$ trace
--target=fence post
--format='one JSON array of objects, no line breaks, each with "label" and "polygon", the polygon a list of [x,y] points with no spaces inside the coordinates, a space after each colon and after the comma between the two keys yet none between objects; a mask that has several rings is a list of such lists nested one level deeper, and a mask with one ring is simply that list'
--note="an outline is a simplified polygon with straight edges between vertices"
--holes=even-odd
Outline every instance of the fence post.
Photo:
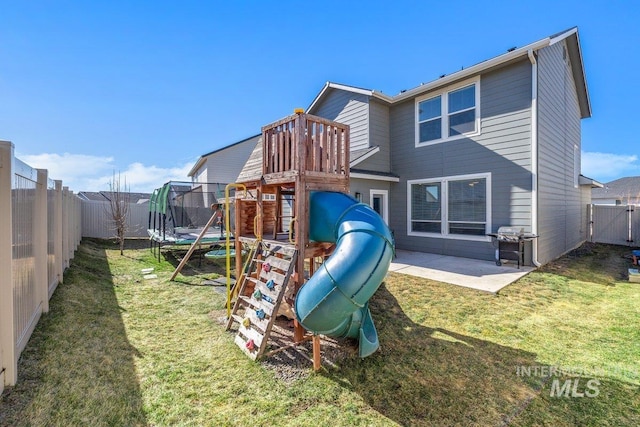
[{"label": "fence post", "polygon": [[74,256],[76,250],[77,250],[81,241],[81,211],[80,200],[78,196],[74,194],[73,198],[74,202],[74,238],[75,236],[74,245]]},{"label": "fence post", "polygon": [[56,274],[59,283],[63,282],[64,265],[63,250],[63,219],[62,196],[62,180],[55,180],[55,197],[54,208],[55,212],[54,229],[54,251]]},{"label": "fence post", "polygon": [[81,205],[81,201],[80,199],[77,195],[74,199],[76,204],[76,240],[77,240],[76,244],[76,248],[78,248],[81,242],[82,238],[82,224]]},{"label": "fence post", "polygon": [[13,240],[12,225],[12,187],[13,175],[14,147],[12,143],[7,141],[0,141],[0,219],[0,236],[6,236],[0,240],[0,391],[7,385],[15,385],[17,378],[17,353],[14,326],[14,292],[12,272],[12,244]]},{"label": "fence post", "polygon": [[632,226],[634,243],[633,246],[636,247],[640,246],[638,242],[640,242],[640,222],[639,220],[640,218],[636,212],[639,210],[635,209],[634,208],[634,212],[632,214]]},{"label": "fence post", "polygon": [[591,203],[587,205],[587,229],[589,234],[588,238],[590,242],[593,242],[593,203]]},{"label": "fence post", "polygon": [[37,292],[37,297],[41,304],[42,308],[42,312],[49,312],[48,285],[48,253],[47,249],[48,241],[48,224],[47,191],[48,171],[45,169],[37,169],[37,180],[35,198],[35,211],[33,228],[34,234],[34,238],[33,243],[34,247],[35,269],[35,281]]},{"label": "fence post", "polygon": [[76,197],[72,190],[69,194],[70,198],[70,207],[71,213],[70,217],[71,223],[70,229],[71,231],[70,235],[71,239],[70,250],[70,259],[74,258],[75,251],[77,250],[77,243],[78,245],[77,236],[77,228],[78,220],[76,212]]},{"label": "fence post", "polygon": [[62,248],[63,272],[69,265],[69,215],[70,213],[68,207],[68,187],[63,185],[62,192]]},{"label": "fence post", "polygon": [[629,245],[629,246],[633,246],[634,239],[633,236],[632,218],[634,210],[634,205],[628,205],[627,210],[628,233],[627,241]]}]

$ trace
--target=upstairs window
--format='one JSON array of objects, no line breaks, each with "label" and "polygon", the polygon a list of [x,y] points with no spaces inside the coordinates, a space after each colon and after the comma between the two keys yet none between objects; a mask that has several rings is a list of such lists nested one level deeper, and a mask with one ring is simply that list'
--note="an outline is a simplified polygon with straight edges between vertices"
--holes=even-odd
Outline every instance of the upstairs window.
[{"label": "upstairs window", "polygon": [[441,139],[442,135],[442,107],[441,96],[438,96],[419,103],[419,142],[426,142]]},{"label": "upstairs window", "polygon": [[448,137],[475,132],[475,84],[452,92],[448,93]]},{"label": "upstairs window", "polygon": [[417,121],[416,132],[416,146],[428,145],[479,133],[479,79],[472,83],[468,83],[454,89],[416,100],[416,117]]}]

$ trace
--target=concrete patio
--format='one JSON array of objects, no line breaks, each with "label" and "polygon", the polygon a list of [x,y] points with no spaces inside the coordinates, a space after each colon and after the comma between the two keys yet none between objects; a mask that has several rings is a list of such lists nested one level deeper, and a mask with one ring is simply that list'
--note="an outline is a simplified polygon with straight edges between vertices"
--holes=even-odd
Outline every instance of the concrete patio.
[{"label": "concrete patio", "polygon": [[495,293],[532,271],[534,267],[522,266],[518,269],[515,262],[505,263],[501,266],[497,266],[494,261],[487,261],[419,252],[397,250],[396,255],[390,266],[389,271],[397,273],[420,277],[488,292]]}]

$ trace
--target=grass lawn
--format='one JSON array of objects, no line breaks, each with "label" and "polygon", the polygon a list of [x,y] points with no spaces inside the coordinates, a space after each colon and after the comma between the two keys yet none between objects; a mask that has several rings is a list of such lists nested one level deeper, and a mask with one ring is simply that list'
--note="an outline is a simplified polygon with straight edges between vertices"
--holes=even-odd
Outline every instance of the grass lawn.
[{"label": "grass lawn", "polygon": [[[613,426],[640,426],[640,284],[626,283],[627,248],[599,245],[586,247],[532,273],[495,295],[432,281],[392,273],[370,302],[382,349],[364,361],[348,354],[318,373],[311,373],[297,380],[284,381],[267,365],[250,361],[233,343],[233,337],[217,320],[225,315],[224,296],[201,281],[224,273],[224,261],[199,267],[193,261],[175,283],[167,281],[175,266],[164,260],[159,264],[147,248],[130,247],[122,257],[114,244],[89,239],[82,242],[70,269],[51,300],[51,311],[43,316],[19,362],[19,383],[4,392],[0,401],[0,425],[66,426],[73,425],[311,426],[468,425],[489,426],[574,425]],[[145,280],[140,270],[152,267],[159,278]],[[561,397],[550,394],[569,382]]]}]

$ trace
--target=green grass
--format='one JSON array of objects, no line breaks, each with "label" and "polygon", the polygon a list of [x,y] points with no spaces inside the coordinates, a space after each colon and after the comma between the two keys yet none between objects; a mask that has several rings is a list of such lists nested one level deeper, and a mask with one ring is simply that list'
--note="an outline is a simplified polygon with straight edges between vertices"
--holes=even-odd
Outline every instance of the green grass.
[{"label": "green grass", "polygon": [[[167,282],[175,263],[158,263],[146,248],[128,248],[121,257],[114,244],[85,239],[51,302],[51,311],[42,318],[19,362],[19,383],[5,392],[0,403],[0,425],[158,425],[316,426],[389,425],[509,425],[518,426],[541,425],[640,425],[640,285],[625,282],[628,248],[597,246],[569,255],[529,275],[496,295],[392,273],[370,302],[382,349],[367,359],[349,357],[293,383],[281,381],[272,370],[245,357],[217,319],[225,315],[224,297],[207,286],[200,286],[203,278],[224,274],[223,263],[191,262],[177,282]],[[574,377],[518,376],[516,369],[522,366],[561,367],[579,373],[582,390],[589,379],[599,380],[597,397],[550,397],[552,382]],[[141,269],[154,266],[158,279],[143,280]]]}]

